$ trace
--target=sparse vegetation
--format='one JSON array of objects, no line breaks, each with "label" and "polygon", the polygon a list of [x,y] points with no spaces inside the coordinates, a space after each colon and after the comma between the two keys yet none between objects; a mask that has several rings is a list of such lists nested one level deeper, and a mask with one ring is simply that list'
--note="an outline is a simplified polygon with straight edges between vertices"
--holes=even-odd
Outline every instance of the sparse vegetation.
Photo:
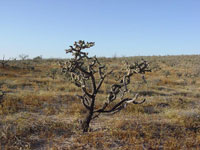
[{"label": "sparse vegetation", "polygon": [[[67,149],[71,150],[84,149],[178,149],[199,149],[200,145],[200,104],[199,100],[200,96],[199,92],[200,82],[199,70],[200,62],[200,55],[190,55],[186,56],[156,56],[146,57],[102,58],[97,58],[102,62],[108,66],[107,71],[119,69],[123,67],[121,63],[124,59],[130,64],[143,58],[149,62],[153,70],[145,75],[146,83],[143,80],[142,75],[136,73],[132,77],[132,83],[128,85],[133,95],[140,92],[140,95],[146,99],[146,102],[140,105],[129,105],[118,113],[109,116],[103,115],[97,119],[91,121],[91,128],[89,133],[83,133],[79,125],[80,121],[87,113],[83,105],[75,94],[81,95],[82,91],[71,82],[68,74],[65,79],[59,73],[53,81],[48,74],[52,67],[59,70],[60,66],[56,62],[61,60],[43,60],[38,63],[32,60],[27,60],[30,66],[34,66],[35,70],[24,69],[21,65],[21,61],[9,60],[9,66],[4,68],[0,65],[0,90],[7,93],[3,95],[0,107],[0,149],[10,150],[27,149]],[[101,106],[105,97],[107,96],[110,90],[110,86],[116,82],[113,78],[106,78],[97,98],[97,107]],[[169,71],[171,75],[165,76],[164,71]]]}]

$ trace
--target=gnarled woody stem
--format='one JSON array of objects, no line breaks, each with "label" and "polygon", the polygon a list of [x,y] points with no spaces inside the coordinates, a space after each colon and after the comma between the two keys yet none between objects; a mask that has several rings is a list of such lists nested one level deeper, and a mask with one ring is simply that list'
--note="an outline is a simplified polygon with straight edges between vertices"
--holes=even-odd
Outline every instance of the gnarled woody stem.
[{"label": "gnarled woody stem", "polygon": [[[83,132],[88,132],[89,127],[91,120],[97,117],[102,113],[113,113],[117,112],[126,107],[126,105],[131,103],[136,104],[142,104],[145,100],[141,102],[136,102],[139,95],[137,93],[134,98],[123,98],[128,91],[128,86],[130,83],[131,77],[134,74],[139,73],[143,74],[146,72],[152,71],[147,67],[149,66],[147,62],[143,60],[141,63],[136,62],[134,65],[130,65],[125,61],[125,69],[120,76],[118,80],[120,82],[112,85],[109,93],[108,94],[107,100],[102,107],[94,109],[97,95],[103,83],[105,78],[113,72],[106,72],[105,66],[100,63],[96,57],[89,57],[87,53],[81,50],[94,46],[94,42],[89,42],[85,43],[85,42],[80,40],[80,41],[74,43],[74,46],[70,46],[70,49],[66,49],[66,53],[71,53],[74,57],[66,63],[61,65],[62,71],[66,73],[70,73],[73,81],[75,85],[82,89],[82,95],[77,97],[81,99],[83,106],[87,109],[87,114],[85,118],[82,123]],[[117,99],[121,99],[117,103],[115,102]],[[98,76],[94,75],[98,72]],[[107,107],[113,105],[111,108]],[[90,86],[87,85],[90,84]]]}]

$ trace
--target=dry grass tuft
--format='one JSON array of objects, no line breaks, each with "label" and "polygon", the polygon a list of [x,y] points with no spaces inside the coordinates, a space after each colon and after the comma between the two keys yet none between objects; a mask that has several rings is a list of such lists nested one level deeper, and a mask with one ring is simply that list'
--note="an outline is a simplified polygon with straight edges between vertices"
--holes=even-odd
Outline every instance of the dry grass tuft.
[{"label": "dry grass tuft", "polygon": [[[21,149],[26,150],[50,149],[54,150],[65,149],[73,150],[84,149],[111,149],[116,150],[121,149],[125,150],[136,149],[199,149],[200,147],[200,88],[200,73],[199,69],[200,63],[200,55],[193,55],[189,56],[160,56],[142,57],[150,63],[154,72],[146,74],[146,84],[140,75],[133,76],[133,83],[130,88],[132,95],[139,93],[141,98],[146,98],[146,102],[141,105],[131,105],[117,114],[108,116],[104,114],[92,122],[90,132],[84,134],[81,132],[79,119],[85,115],[86,111],[75,94],[80,94],[81,91],[74,86],[69,80],[67,76],[63,77],[59,72],[59,67],[56,60],[29,60],[25,63],[20,61],[12,62],[4,68],[0,68],[0,90],[7,92],[0,101],[0,149],[10,150]],[[129,62],[133,62],[142,58],[140,57],[130,57],[126,58],[99,58],[105,63],[111,66],[107,69],[116,69],[121,68],[121,62],[125,59]],[[116,82],[110,76],[106,81],[98,96],[98,106],[104,102],[107,94],[109,92],[110,84]]]}]

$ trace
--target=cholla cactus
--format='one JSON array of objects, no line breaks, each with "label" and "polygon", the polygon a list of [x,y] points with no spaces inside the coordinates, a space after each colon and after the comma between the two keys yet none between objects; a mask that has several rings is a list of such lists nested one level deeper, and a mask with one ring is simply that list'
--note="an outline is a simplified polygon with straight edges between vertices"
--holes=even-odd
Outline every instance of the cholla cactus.
[{"label": "cholla cactus", "polygon": [[71,78],[73,83],[78,87],[82,89],[82,95],[77,95],[81,100],[83,105],[87,110],[87,114],[82,123],[82,128],[83,132],[88,132],[89,127],[91,120],[97,117],[101,114],[114,113],[119,111],[126,107],[127,104],[139,104],[144,103],[145,99],[140,102],[135,101],[139,98],[139,94],[137,94],[132,98],[125,98],[126,93],[129,92],[128,85],[130,84],[131,76],[135,74],[145,74],[145,72],[150,72],[149,66],[147,62],[143,60],[139,63],[137,62],[131,65],[125,62],[125,67],[122,69],[123,71],[117,80],[119,82],[112,85],[110,90],[104,103],[100,108],[96,108],[95,104],[97,99],[95,98],[99,92],[106,77],[112,73],[113,71],[106,72],[106,66],[99,62],[98,58],[94,57],[88,57],[88,53],[81,51],[84,49],[89,48],[95,45],[94,41],[85,43],[85,42],[81,40],[78,42],[74,42],[74,46],[70,46],[70,48],[66,50],[66,53],[71,53],[74,57],[68,61],[64,63],[60,64],[62,69],[63,73],[71,74]]}]

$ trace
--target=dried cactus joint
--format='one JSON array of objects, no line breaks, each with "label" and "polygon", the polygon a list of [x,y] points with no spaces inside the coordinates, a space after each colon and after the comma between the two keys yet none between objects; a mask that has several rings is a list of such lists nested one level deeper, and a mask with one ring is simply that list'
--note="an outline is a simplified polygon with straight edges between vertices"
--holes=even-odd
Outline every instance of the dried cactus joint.
[{"label": "dried cactus joint", "polygon": [[[97,117],[103,113],[113,113],[117,112],[126,107],[127,104],[131,103],[136,104],[142,104],[145,100],[140,102],[136,102],[139,96],[137,93],[134,98],[124,98],[125,94],[129,91],[127,86],[130,84],[131,75],[136,74],[145,74],[145,72],[150,72],[149,66],[148,62],[143,60],[139,63],[137,62],[131,65],[128,64],[128,62],[125,62],[125,69],[122,74],[117,81],[121,81],[112,85],[109,93],[108,94],[107,99],[102,107],[98,108],[94,108],[95,104],[96,97],[103,83],[105,78],[113,72],[113,71],[106,72],[106,66],[101,64],[96,56],[92,57],[88,57],[88,53],[81,51],[87,48],[93,47],[96,44],[93,42],[86,42],[81,40],[74,43],[74,46],[70,46],[70,48],[66,49],[66,53],[72,53],[73,58],[68,61],[69,62],[61,63],[60,64],[63,73],[71,75],[72,82],[78,87],[82,89],[82,95],[77,95],[81,100],[83,105],[88,111],[86,118],[82,121],[82,128],[83,132],[88,132],[89,127],[91,120]],[[111,103],[115,105],[110,108],[109,110],[108,107]],[[118,99],[121,100],[114,104],[113,102]],[[98,76],[94,75],[98,73]],[[89,90],[90,88],[91,86],[91,90]],[[90,86],[87,85],[90,84]]]}]

